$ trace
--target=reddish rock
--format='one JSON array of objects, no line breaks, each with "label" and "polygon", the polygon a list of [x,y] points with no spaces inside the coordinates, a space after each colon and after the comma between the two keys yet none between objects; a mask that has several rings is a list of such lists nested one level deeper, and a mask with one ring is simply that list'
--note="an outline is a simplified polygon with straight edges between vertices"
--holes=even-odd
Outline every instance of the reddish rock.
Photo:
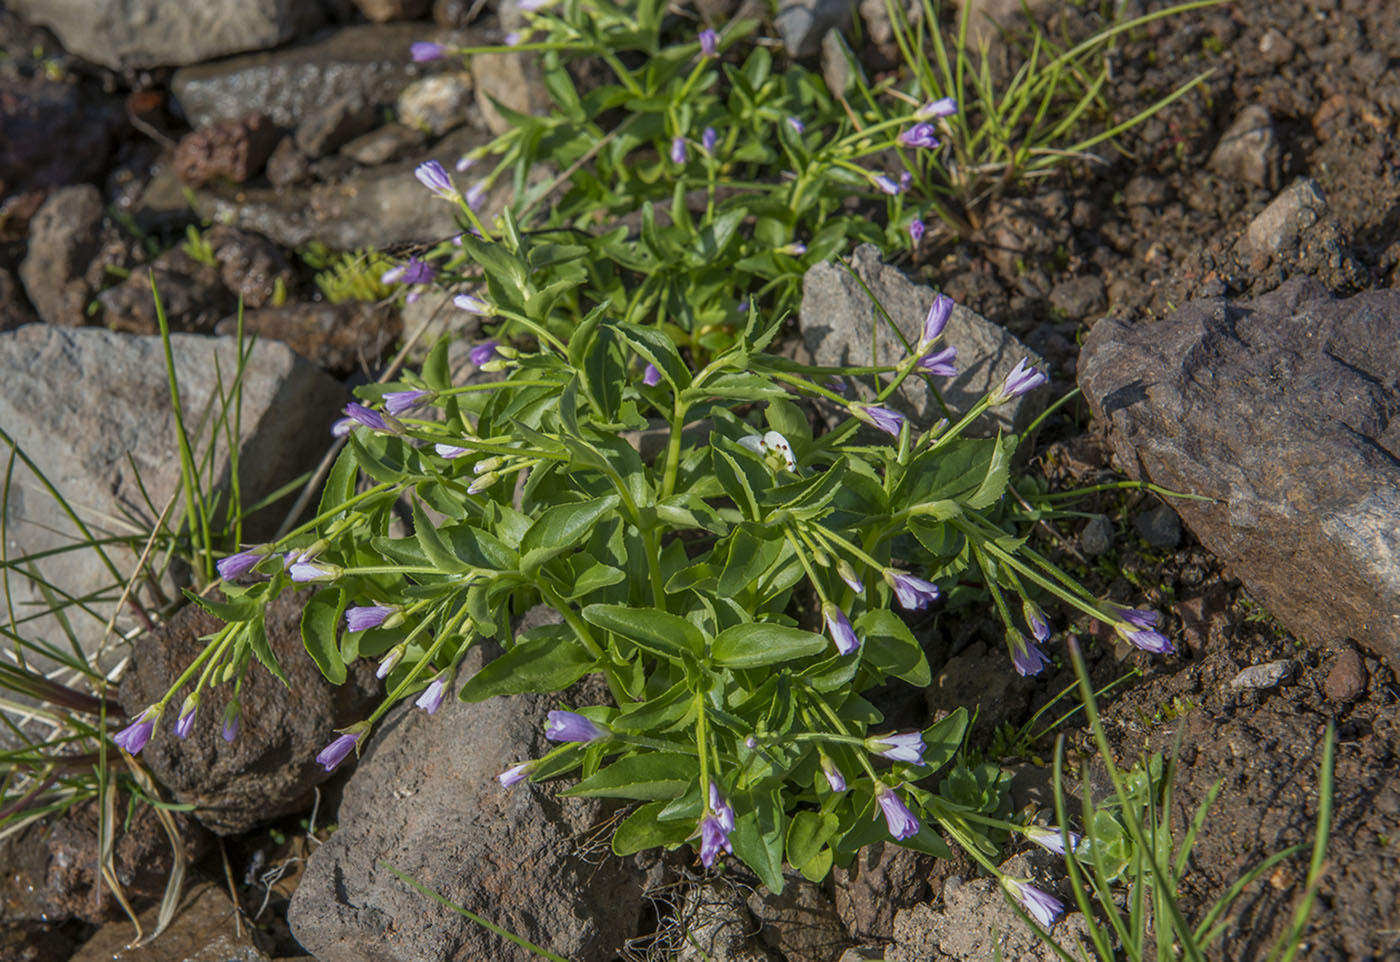
[{"label": "reddish rock", "polygon": [[272,304],[279,288],[288,293],[295,282],[295,273],[280,248],[262,235],[225,225],[218,225],[205,232],[204,238],[212,249],[223,284],[236,296],[241,296],[246,308],[260,308]]},{"label": "reddish rock", "polygon": [[241,183],[259,174],[283,134],[266,115],[254,113],[236,119],[219,122],[191,132],[181,139],[175,151],[174,169],[180,180],[189,185],[198,187],[220,179]]},{"label": "reddish rock", "polygon": [[1324,691],[1329,699],[1339,702],[1346,702],[1359,697],[1365,692],[1368,680],[1367,672],[1361,654],[1354,649],[1349,648],[1341,652],[1324,682]]}]

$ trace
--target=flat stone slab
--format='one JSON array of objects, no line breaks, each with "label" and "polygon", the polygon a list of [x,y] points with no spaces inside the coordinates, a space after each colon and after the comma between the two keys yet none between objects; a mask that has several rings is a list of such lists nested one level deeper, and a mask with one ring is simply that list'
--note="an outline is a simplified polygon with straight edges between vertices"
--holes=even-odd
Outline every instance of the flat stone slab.
[{"label": "flat stone slab", "polygon": [[1205,495],[1217,501],[1174,500],[1172,505],[1203,545],[1217,555],[1289,630],[1315,645],[1350,637],[1400,666],[1400,291],[1372,291],[1338,301],[1311,278],[1295,278],[1266,296],[1244,303],[1215,298],[1193,301],[1160,322],[1133,324],[1107,318],[1092,329],[1079,360],[1079,382],[1095,416],[1107,422],[1112,446],[1125,471],[1173,490]]}]

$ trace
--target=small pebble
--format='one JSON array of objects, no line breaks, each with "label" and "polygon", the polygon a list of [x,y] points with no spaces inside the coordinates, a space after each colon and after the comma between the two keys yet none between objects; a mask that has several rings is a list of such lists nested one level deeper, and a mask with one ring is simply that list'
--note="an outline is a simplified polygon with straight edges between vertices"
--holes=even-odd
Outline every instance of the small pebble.
[{"label": "small pebble", "polygon": [[1095,515],[1085,526],[1080,536],[1080,547],[1086,555],[1093,557],[1107,553],[1113,546],[1114,535],[1112,523],[1105,515]]},{"label": "small pebble", "polygon": [[1176,512],[1168,505],[1159,503],[1150,509],[1137,515],[1134,521],[1134,526],[1141,537],[1151,546],[1157,548],[1174,548],[1179,545],[1181,538],[1181,524]]},{"label": "small pebble", "polygon": [[1292,676],[1297,668],[1296,662],[1286,659],[1249,667],[1242,671],[1231,680],[1230,687],[1238,689],[1268,689],[1282,684]]},{"label": "small pebble", "polygon": [[1349,701],[1362,695],[1365,691],[1367,683],[1367,674],[1362,657],[1356,649],[1347,649],[1340,654],[1324,682],[1324,691],[1330,700],[1341,702]]}]

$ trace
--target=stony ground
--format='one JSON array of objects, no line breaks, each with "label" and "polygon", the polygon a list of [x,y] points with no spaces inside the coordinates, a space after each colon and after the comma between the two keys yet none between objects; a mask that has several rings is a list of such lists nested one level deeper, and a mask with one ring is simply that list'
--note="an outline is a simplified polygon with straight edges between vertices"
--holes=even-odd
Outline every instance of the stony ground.
[{"label": "stony ground", "polygon": [[[899,266],[1008,329],[1047,359],[1060,392],[1076,385],[1081,344],[1098,323],[1154,324],[1196,297],[1252,299],[1308,275],[1337,297],[1400,287],[1400,24],[1390,0],[1257,0],[1194,13],[1125,37],[1113,54],[1113,118],[1127,117],[1207,68],[1206,85],[1064,175],[994,204],[967,242],[929,242]],[[327,139],[208,129],[223,120],[217,72],[97,68],[63,51],[51,36],[0,10],[6,96],[27,106],[8,112],[0,162],[5,198],[0,225],[0,330],[37,318],[72,325],[96,298],[106,326],[149,332],[142,265],[177,243],[189,215],[180,193],[174,144],[189,132],[170,91],[204,111],[188,120],[263,154],[246,187],[221,193],[185,169],[204,211],[230,211],[241,228],[212,236],[218,268],[181,261],[178,250],[158,262],[184,328],[203,333],[220,327],[237,292],[269,306],[257,319],[325,368],[352,379],[410,323],[377,307],[316,305],[310,269],[289,253],[312,238],[342,246],[438,238],[452,227],[407,219],[376,225],[396,237],[354,232],[368,196],[394,210],[423,208],[406,170],[423,155],[449,160],[484,135],[484,118],[430,143],[373,125],[350,103]],[[1234,571],[1151,495],[1107,491],[1075,505],[1085,514],[1041,532],[1043,548],[1100,593],[1164,610],[1181,654],[1168,660],[1124,651],[1084,627],[1083,640],[1097,684],[1142,672],[1104,698],[1104,715],[1118,760],[1129,765],[1143,753],[1178,751],[1180,824],[1218,782],[1222,787],[1192,860],[1183,909],[1197,916],[1244,870],[1271,852],[1312,837],[1322,734],[1329,721],[1338,730],[1336,816],[1327,872],[1302,958],[1400,959],[1400,872],[1394,842],[1400,821],[1395,671],[1382,658],[1351,643],[1360,628],[1339,623],[1327,637],[1299,637],[1268,614]],[[730,959],[834,960],[847,943],[893,944],[886,958],[991,958],[986,944],[939,942],[935,935],[1001,905],[966,863],[934,863],[893,851],[873,854],[829,885],[775,906],[742,889],[685,893],[686,865],[650,866],[655,900],[636,925],[635,953],[680,946],[675,918],[734,929]],[[987,694],[986,678],[1006,678],[999,629],[973,619],[937,616],[922,624],[942,693],[889,705],[915,721],[944,698],[987,697],[977,737],[987,746],[1000,723],[1020,725],[1072,680],[1064,661],[1036,680],[1007,679]],[[245,918],[257,917],[264,957],[294,957],[300,950],[285,925],[287,897],[317,842],[301,815],[227,845]],[[1115,459],[1107,425],[1081,400],[1064,407],[1033,441],[1033,467],[1060,488],[1110,480],[1135,467]],[[1214,958],[1262,959],[1301,895],[1304,859],[1286,862],[1245,894]],[[0,958],[62,958],[115,911],[83,904],[64,925],[9,925]],[[354,60],[338,44],[374,47],[357,62],[386,62],[430,25],[390,25],[374,36],[340,33],[303,54],[313,64]],[[1017,773],[1017,797],[1042,798],[1049,738],[1004,761]],[[1097,25],[1092,10],[1070,6],[1045,11],[1053,33],[1077,37]],[[33,249],[51,250],[32,286],[46,295],[26,297],[20,264]],[[1071,763],[1094,756],[1085,732],[1067,727]],[[369,137],[352,155],[396,157],[380,168],[326,145]],[[101,186],[65,194],[63,206],[38,212],[57,186],[85,182]],[[7,891],[7,920],[53,915],[52,904],[22,910]],[[200,916],[209,933],[227,928],[226,902]],[[439,22],[461,23],[468,4],[437,3]],[[62,89],[35,85],[48,70],[74,81]],[[102,213],[109,203],[140,229],[133,233]],[[1275,664],[1272,676],[1240,680],[1241,670]],[[199,871],[221,882],[224,868],[211,855]],[[271,306],[276,285],[292,293],[290,309]],[[235,166],[246,152],[200,152]],[[1327,584],[1299,584],[1327,607]],[[340,785],[330,784],[323,804],[334,811]],[[1291,208],[1259,219],[1281,195]],[[159,890],[134,866],[148,900]],[[106,265],[141,276],[123,282]]]}]

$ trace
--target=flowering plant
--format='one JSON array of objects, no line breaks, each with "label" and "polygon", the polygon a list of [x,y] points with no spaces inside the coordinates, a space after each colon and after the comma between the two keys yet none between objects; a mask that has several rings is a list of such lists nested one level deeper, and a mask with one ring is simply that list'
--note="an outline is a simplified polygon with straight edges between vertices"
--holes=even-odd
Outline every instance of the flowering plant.
[{"label": "flowering plant", "polygon": [[[1010,665],[1027,674],[1045,664],[1050,625],[1029,595],[1048,593],[1113,624],[1140,647],[1162,648],[1148,614],[1104,607],[1024,545],[1006,494],[1015,437],[966,437],[981,414],[1043,384],[1045,375],[1023,364],[956,421],[921,429],[886,404],[909,378],[933,379],[929,356],[952,357],[942,342],[953,302],[937,296],[908,354],[892,365],[814,368],[765,351],[780,329],[752,310],[733,345],[695,368],[662,332],[593,311],[565,343],[530,317],[533,239],[507,229],[503,243],[478,242],[502,310],[536,333],[533,345],[486,344],[471,353],[501,379],[454,385],[441,341],[418,374],[362,389],[341,427],[347,443],[328,476],[317,516],[280,543],[247,548],[219,562],[222,577],[263,576],[252,583],[225,584],[223,601],[191,596],[228,622],[167,694],[116,741],[138,752],[170,702],[189,685],[175,724],[188,733],[204,686],[238,679],[254,658],[281,676],[262,629],[262,607],[283,591],[314,588],[301,622],[306,647],[327,678],[338,684],[355,658],[377,657],[390,694],[371,716],[334,737],[319,759],[330,770],[350,756],[388,707],[406,698],[432,714],[452,689],[465,702],[521,692],[566,692],[586,674],[603,678],[611,704],[562,706],[542,722],[557,747],[538,759],[502,759],[502,785],[579,772],[569,795],[615,797],[640,803],[619,825],[612,845],[617,853],[695,842],[704,865],[731,851],[776,892],[784,861],[816,879],[869,842],[888,837],[920,851],[946,855],[946,836],[987,862],[987,828],[1014,828],[991,817],[1001,802],[1003,779],[995,765],[955,766],[939,785],[928,777],[955,760],[968,723],[961,709],[921,731],[881,732],[882,712],[866,695],[894,679],[920,687],[931,682],[925,650],[896,612],[933,606],[962,577],[980,578],[1006,621]],[[455,676],[465,652],[482,638],[495,638],[504,652],[469,679]],[[538,603],[554,608],[562,621],[513,634],[511,617]],[[654,456],[623,436],[656,424],[665,441]],[[395,538],[389,526],[396,504],[406,505],[414,532]],[[848,398],[828,384],[842,377],[859,377],[864,399]],[[236,706],[224,726],[236,734]]]}]

